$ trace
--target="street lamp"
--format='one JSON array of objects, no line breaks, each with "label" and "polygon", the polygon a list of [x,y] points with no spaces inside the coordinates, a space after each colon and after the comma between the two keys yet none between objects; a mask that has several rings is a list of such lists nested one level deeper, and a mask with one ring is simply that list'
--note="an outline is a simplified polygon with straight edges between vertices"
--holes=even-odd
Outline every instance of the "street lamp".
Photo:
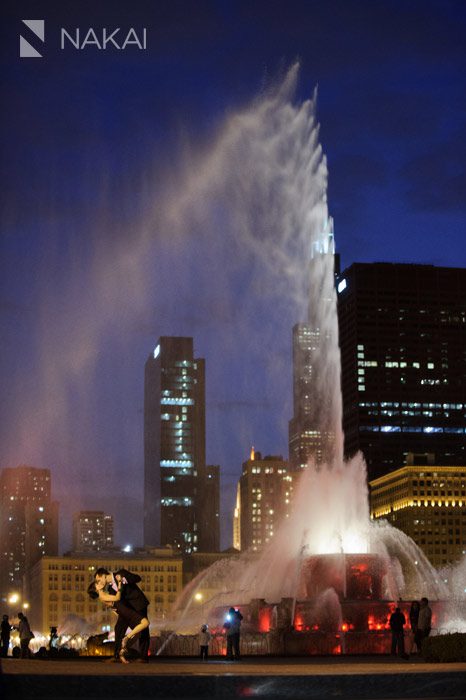
[{"label": "street lamp", "polygon": [[197,602],[201,604],[201,607],[202,615],[204,618],[204,597],[202,593],[201,592],[197,592],[194,596],[194,598]]}]

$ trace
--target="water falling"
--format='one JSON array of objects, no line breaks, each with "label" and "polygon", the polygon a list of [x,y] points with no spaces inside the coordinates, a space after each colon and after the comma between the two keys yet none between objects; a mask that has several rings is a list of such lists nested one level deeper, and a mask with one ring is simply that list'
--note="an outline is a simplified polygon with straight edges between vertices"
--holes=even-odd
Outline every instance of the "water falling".
[{"label": "water falling", "polygon": [[[176,605],[175,614],[179,614],[178,628],[188,627],[192,619],[198,620],[194,598],[200,590],[208,608],[248,603],[252,599],[262,598],[272,603],[287,598],[297,600],[304,596],[301,568],[306,557],[317,555],[348,555],[352,553],[378,555],[384,566],[382,598],[389,600],[427,596],[434,599],[447,597],[446,586],[422,552],[410,538],[386,523],[370,523],[365,462],[360,454],[346,463],[343,458],[342,409],[337,310],[334,280],[334,250],[333,223],[327,208],[327,165],[319,140],[319,129],[315,116],[315,98],[297,104],[293,103],[298,67],[294,65],[278,89],[261,97],[248,109],[230,119],[222,136],[204,163],[200,179],[192,178],[185,189],[181,207],[195,215],[199,201],[204,215],[208,183],[209,197],[223,197],[228,191],[227,207],[233,228],[241,233],[240,238],[266,265],[282,271],[281,281],[301,302],[314,338],[312,353],[312,417],[315,429],[322,436],[324,463],[310,463],[295,488],[292,514],[281,526],[271,542],[259,555],[249,552],[218,562],[198,576],[185,590]],[[335,607],[335,594],[324,591],[322,600],[330,600]]]}]

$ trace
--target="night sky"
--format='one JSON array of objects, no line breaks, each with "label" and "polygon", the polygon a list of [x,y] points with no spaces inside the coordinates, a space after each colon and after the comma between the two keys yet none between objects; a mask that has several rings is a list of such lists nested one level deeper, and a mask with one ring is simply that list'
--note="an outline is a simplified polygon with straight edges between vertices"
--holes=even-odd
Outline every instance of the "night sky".
[{"label": "night sky", "polygon": [[[318,85],[318,116],[329,172],[328,200],[343,268],[355,262],[387,261],[456,266],[465,265],[466,181],[466,3],[462,0],[282,0],[79,2],[9,2],[2,12],[2,94],[1,127],[2,208],[0,299],[1,327],[1,398],[0,467],[28,464],[52,469],[54,494],[61,504],[62,548],[70,546],[70,512],[86,508],[101,508],[115,515],[117,543],[142,544],[143,366],[160,335],[193,335],[196,355],[207,360],[207,462],[222,465],[222,545],[231,545],[231,518],[237,479],[252,444],[264,454],[287,454],[287,423],[291,415],[291,328],[302,316],[303,305],[276,285],[282,271],[265,265],[260,247],[247,248],[227,224],[221,208],[206,227],[197,221],[172,229],[160,220],[168,200],[175,211],[184,173],[202,160],[228,119],[258,98],[298,60],[300,65],[296,102],[310,97]],[[147,27],[147,50],[60,50],[59,30],[77,27]],[[45,19],[45,44],[33,39],[19,20],[29,18]],[[42,59],[19,59],[19,31],[44,54]]]}]

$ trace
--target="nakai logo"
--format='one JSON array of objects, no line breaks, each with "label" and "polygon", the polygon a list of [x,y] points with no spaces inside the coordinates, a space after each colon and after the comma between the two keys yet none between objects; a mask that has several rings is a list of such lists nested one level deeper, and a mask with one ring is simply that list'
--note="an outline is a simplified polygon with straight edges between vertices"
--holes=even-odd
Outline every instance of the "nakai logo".
[{"label": "nakai logo", "polygon": [[[30,30],[26,33],[32,40],[33,36],[36,44],[38,39],[43,43],[45,40],[45,20],[38,20],[26,19],[21,22]],[[20,58],[42,58],[42,54],[26,39],[20,34]]]},{"label": "nakai logo", "polygon": [[147,29],[143,28],[139,33],[132,27],[128,30],[123,30],[119,28],[112,29],[104,28],[97,30],[93,28],[89,28],[81,32],[81,28],[76,28],[72,30],[61,29],[61,50],[71,46],[76,49],[81,50],[92,47],[102,50],[110,48],[122,50],[132,47],[142,50],[147,49]]},{"label": "nakai logo", "polygon": [[[138,30],[133,27],[128,29],[116,28],[110,29],[106,27],[98,29],[91,27],[84,30],[80,28],[69,29],[61,27],[60,32],[60,45],[61,51],[70,48],[81,50],[90,49],[105,50],[109,49],[118,50],[134,49],[147,50],[147,29],[144,27]],[[25,19],[23,23],[22,32],[20,36],[20,58],[42,58],[41,47],[38,41],[45,43],[45,21]]]}]

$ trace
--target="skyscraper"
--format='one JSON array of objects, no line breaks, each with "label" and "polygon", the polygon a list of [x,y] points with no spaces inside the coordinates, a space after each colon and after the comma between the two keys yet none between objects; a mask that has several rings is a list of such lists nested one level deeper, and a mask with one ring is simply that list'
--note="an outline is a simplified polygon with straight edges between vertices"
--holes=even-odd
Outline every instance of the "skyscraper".
[{"label": "skyscraper", "polygon": [[335,252],[333,233],[333,222],[330,217],[319,240],[314,242],[309,270],[309,307],[307,323],[298,323],[293,328],[293,416],[289,423],[289,451],[290,463],[293,469],[301,469],[307,466],[310,457],[317,462],[330,461],[338,451],[341,440],[339,436],[341,431],[340,366],[334,350],[338,350],[338,332],[334,280],[339,264],[339,259]]},{"label": "skyscraper", "polygon": [[185,554],[206,549],[219,539],[218,493],[215,498],[212,491],[219,488],[215,468],[206,469],[205,452],[205,360],[194,358],[192,337],[161,337],[152,355],[148,358],[145,369],[144,412],[144,543],[149,546],[169,544]]},{"label": "skyscraper", "polygon": [[51,500],[51,481],[50,470],[24,466],[13,468],[4,468],[0,476],[0,551],[2,562],[0,569],[0,591],[3,598],[11,592],[22,592],[24,574],[44,555],[58,555],[58,503]]},{"label": "skyscraper", "polygon": [[256,451],[252,448],[249,460],[243,463],[242,475],[240,479],[236,506],[237,512],[233,530],[234,544],[243,551],[250,548],[255,551],[259,550],[272,539],[281,521],[289,515],[291,509],[293,486],[293,478],[289,470],[288,463],[280,456],[267,456],[262,458],[261,453]]},{"label": "skyscraper", "polygon": [[355,263],[338,276],[338,309],[342,370],[343,422],[346,454],[351,455],[360,449],[364,454],[371,480],[404,465],[407,453],[435,453],[435,465],[465,465],[466,352],[466,269],[403,264],[376,263],[370,264]]},{"label": "skyscraper", "polygon": [[292,345],[293,349],[293,417],[289,422],[289,451],[290,461],[294,469],[301,469],[306,467],[310,456],[314,456],[320,463],[322,459],[322,444],[321,433],[318,426],[313,419],[312,410],[312,382],[313,368],[312,357],[317,348],[319,341],[319,332],[302,322],[293,327]]},{"label": "skyscraper", "polygon": [[201,492],[201,512],[199,517],[200,531],[199,550],[206,552],[218,552],[220,549],[220,465],[207,465],[205,470],[204,481],[200,488]]},{"label": "skyscraper", "polygon": [[73,522],[73,552],[88,552],[106,550],[113,547],[113,534],[114,530],[113,523],[113,517],[101,511],[80,511],[74,515]]}]

